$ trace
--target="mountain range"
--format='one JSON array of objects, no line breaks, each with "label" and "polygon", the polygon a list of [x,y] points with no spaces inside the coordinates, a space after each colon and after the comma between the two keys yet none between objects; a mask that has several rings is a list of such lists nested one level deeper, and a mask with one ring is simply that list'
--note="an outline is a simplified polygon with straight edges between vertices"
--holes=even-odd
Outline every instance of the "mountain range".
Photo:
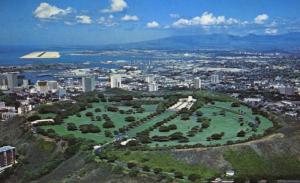
[{"label": "mountain range", "polygon": [[222,34],[196,35],[176,36],[141,42],[132,43],[117,45],[110,45],[111,48],[130,49],[161,49],[192,50],[203,49],[226,50],[236,50],[269,51],[273,50],[284,51],[300,51],[300,32],[295,32],[291,33],[276,35],[260,35],[250,34],[245,36],[241,36]]}]

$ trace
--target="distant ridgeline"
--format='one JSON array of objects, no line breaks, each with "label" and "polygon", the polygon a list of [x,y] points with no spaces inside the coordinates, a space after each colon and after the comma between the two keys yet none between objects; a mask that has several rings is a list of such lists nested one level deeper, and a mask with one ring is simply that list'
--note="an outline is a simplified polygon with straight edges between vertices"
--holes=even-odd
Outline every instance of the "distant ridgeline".
[{"label": "distant ridgeline", "polygon": [[194,35],[178,36],[170,37],[154,40],[132,43],[120,45],[113,45],[109,47],[113,48],[117,48],[115,47],[130,49],[134,48],[139,49],[186,49],[209,49],[232,50],[236,50],[271,51],[295,51],[299,50],[300,46],[300,33],[287,33],[289,34],[273,35],[256,35],[252,34],[245,36],[239,36],[223,34],[198,35]]}]

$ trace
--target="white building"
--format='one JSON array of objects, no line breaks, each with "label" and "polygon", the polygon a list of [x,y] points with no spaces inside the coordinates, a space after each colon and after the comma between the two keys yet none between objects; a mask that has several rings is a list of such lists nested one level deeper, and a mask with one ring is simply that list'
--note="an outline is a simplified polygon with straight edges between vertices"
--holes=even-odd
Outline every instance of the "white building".
[{"label": "white building", "polygon": [[214,84],[219,84],[220,83],[219,76],[220,75],[214,74],[212,75],[211,76],[211,83]]},{"label": "white building", "polygon": [[16,72],[13,72],[5,74],[7,75],[8,87],[11,91],[12,90],[16,87],[18,86],[18,80],[17,76],[18,78],[18,73]]},{"label": "white building", "polygon": [[2,146],[4,147],[0,147],[0,174],[6,169],[12,167],[16,162],[16,152],[15,147],[9,146]]},{"label": "white building", "polygon": [[85,76],[87,77],[83,77],[82,80],[82,86],[83,92],[90,92],[95,90],[95,78],[92,76]]},{"label": "white building", "polygon": [[48,91],[50,91],[54,93],[55,92],[58,90],[58,82],[56,81],[47,81]]},{"label": "white building", "polygon": [[5,106],[5,102],[0,102],[0,109],[5,108],[6,104]]},{"label": "white building", "polygon": [[154,82],[150,83],[148,86],[148,90],[149,92],[153,92],[158,91],[158,84],[157,84]]},{"label": "white building", "polygon": [[18,114],[14,112],[5,112],[1,113],[1,120],[4,121],[11,119],[17,116]]},{"label": "white building", "polygon": [[286,86],[280,86],[278,89],[280,94],[285,95],[294,95],[295,93],[295,88],[294,87]]},{"label": "white building", "polygon": [[67,93],[65,89],[63,87],[59,87],[58,90],[58,94],[59,98],[61,98],[65,97]]},{"label": "white building", "polygon": [[153,75],[149,75],[145,77],[145,81],[146,83],[150,83],[154,82],[154,76]]},{"label": "white building", "polygon": [[23,81],[22,87],[24,88],[28,88],[29,86],[29,80],[25,79]]},{"label": "white building", "polygon": [[119,75],[111,75],[110,80],[110,82],[111,88],[122,88],[122,77]]},{"label": "white building", "polygon": [[188,98],[180,98],[178,102],[169,108],[171,110],[179,111],[184,108],[190,109],[197,100],[192,97],[193,96],[188,96]]},{"label": "white building", "polygon": [[0,76],[0,90],[8,90],[8,86],[7,79],[6,75],[2,74]]},{"label": "white building", "polygon": [[48,93],[48,86],[47,81],[43,81],[39,80],[36,82],[36,89],[39,93],[44,94]]},{"label": "white building", "polygon": [[202,83],[200,78],[198,77],[194,79],[194,88],[197,89],[201,89],[202,87]]}]

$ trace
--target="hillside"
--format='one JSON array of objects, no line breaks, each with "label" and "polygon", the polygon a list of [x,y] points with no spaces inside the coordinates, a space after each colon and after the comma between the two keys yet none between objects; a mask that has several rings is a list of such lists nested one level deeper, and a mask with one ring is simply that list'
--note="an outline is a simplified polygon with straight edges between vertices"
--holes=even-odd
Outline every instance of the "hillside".
[{"label": "hillside", "polygon": [[292,51],[299,50],[300,46],[300,33],[287,33],[289,34],[273,35],[260,35],[250,34],[246,36],[239,36],[223,34],[196,35],[192,35],[169,37],[160,39],[141,42],[119,45],[115,45],[107,46],[112,48],[133,49],[175,49],[179,50],[181,49],[185,50],[194,49],[208,49],[231,50],[253,50],[268,51],[273,50]]}]

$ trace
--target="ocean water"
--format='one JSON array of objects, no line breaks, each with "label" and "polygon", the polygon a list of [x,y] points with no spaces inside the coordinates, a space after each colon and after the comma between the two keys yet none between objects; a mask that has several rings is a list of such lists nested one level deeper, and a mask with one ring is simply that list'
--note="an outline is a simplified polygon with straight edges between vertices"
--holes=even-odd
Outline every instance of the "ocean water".
[{"label": "ocean water", "polygon": [[[100,66],[102,62],[107,61],[119,61],[117,60],[133,61],[137,60],[142,61],[147,60],[151,60],[151,57],[141,55],[137,56],[133,54],[92,54],[75,54],[75,53],[87,51],[101,51],[101,49],[94,47],[58,47],[24,46],[0,46],[0,66],[13,66],[31,64],[41,64],[64,63],[75,63],[81,64],[85,62],[90,62],[92,66]],[[57,51],[61,53],[61,57],[57,59],[20,59],[20,57],[35,51]]]},{"label": "ocean water", "polygon": [[[34,65],[62,63],[68,63],[75,64],[80,68],[92,68],[96,67],[109,69],[111,68],[115,68],[120,67],[114,64],[104,64],[105,61],[117,61],[121,60],[130,62],[131,61],[138,61],[142,62],[151,60],[153,58],[140,54],[138,57],[134,54],[129,54],[123,53],[119,54],[113,50],[112,54],[108,54],[111,52],[106,52],[106,54],[80,54],[83,52],[87,53],[93,51],[98,53],[103,51],[96,47],[54,47],[20,46],[0,46],[0,66],[11,66]],[[59,69],[55,70],[49,70],[45,71],[47,72],[37,70],[29,71],[22,72],[22,75],[34,82],[45,79],[46,80],[54,79],[53,75],[60,71]],[[21,59],[20,57],[35,51],[56,51],[60,52],[61,57],[56,59]],[[48,76],[41,77],[40,74],[47,74]],[[83,64],[87,62],[90,64]]]}]

